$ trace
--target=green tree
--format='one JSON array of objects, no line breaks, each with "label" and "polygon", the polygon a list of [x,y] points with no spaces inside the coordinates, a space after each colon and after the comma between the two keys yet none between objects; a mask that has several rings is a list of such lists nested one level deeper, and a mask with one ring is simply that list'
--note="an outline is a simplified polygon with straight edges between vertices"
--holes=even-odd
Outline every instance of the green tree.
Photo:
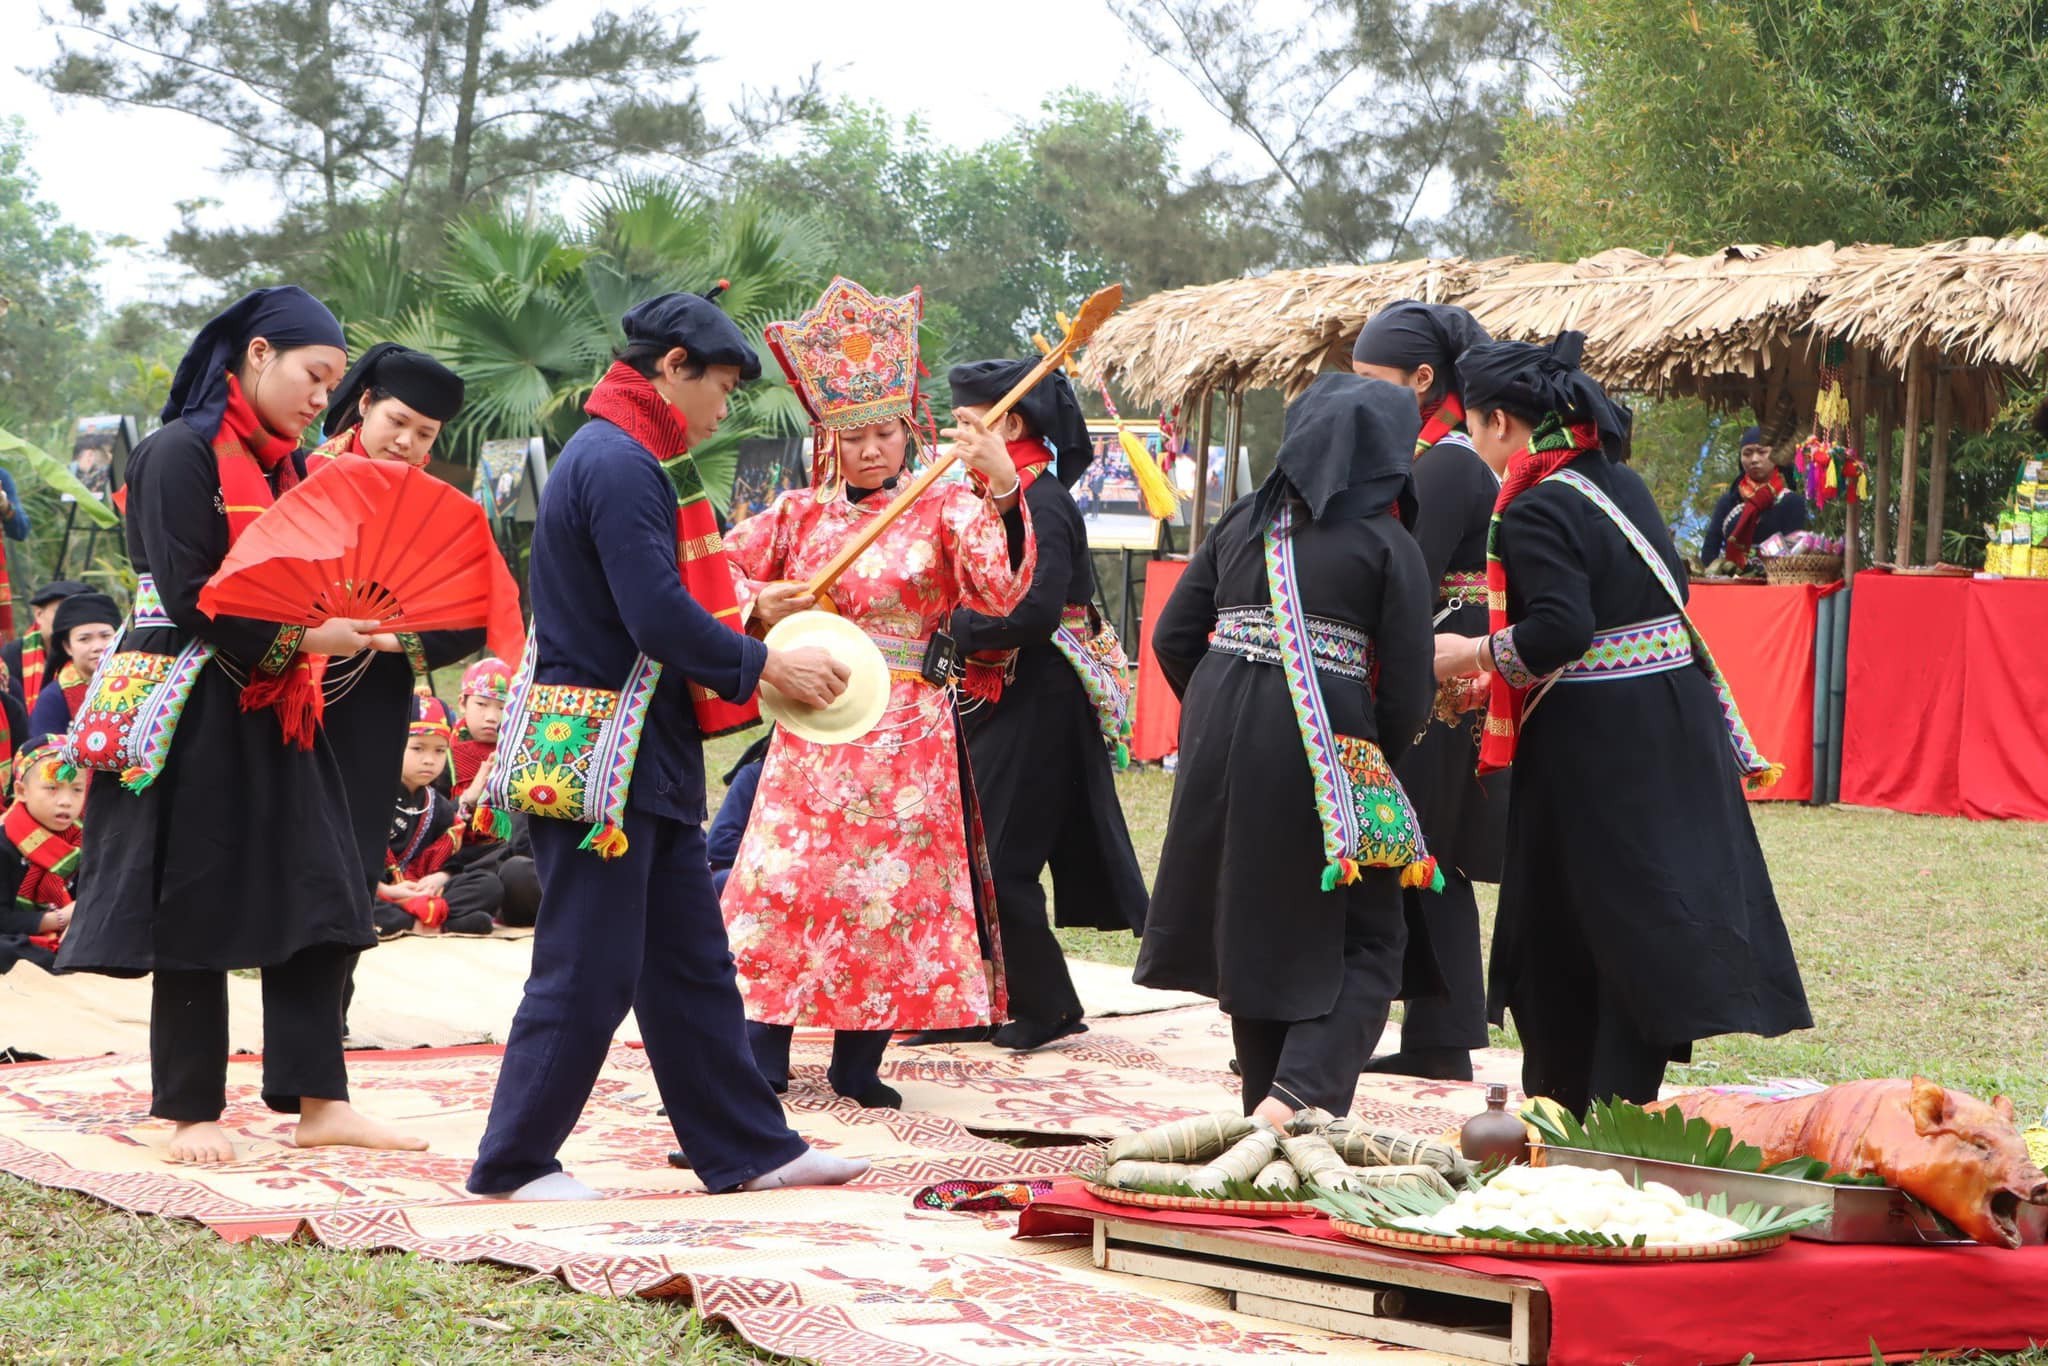
[{"label": "green tree", "polygon": [[67,420],[90,390],[88,342],[99,315],[99,297],[91,275],[98,259],[94,241],[84,230],[64,223],[58,207],[38,197],[38,181],[27,165],[28,138],[20,119],[0,120],[0,426],[47,436],[50,426]]},{"label": "green tree", "polygon": [[210,278],[238,285],[319,258],[332,238],[351,229],[396,223],[410,248],[432,250],[447,219],[559,177],[658,164],[675,171],[700,169],[810,108],[814,76],[790,90],[750,95],[718,118],[703,106],[693,79],[703,59],[693,30],[651,8],[594,7],[566,38],[536,36],[532,19],[550,0],[205,0],[198,8],[136,0],[115,12],[105,0],[69,0],[58,27],[61,54],[34,75],[56,94],[179,112],[220,129],[231,141],[224,173],[273,181],[288,205],[277,221],[215,232],[198,227],[191,214],[169,243],[173,253]]},{"label": "green tree", "polygon": [[1509,196],[1527,216],[1544,248],[1567,258],[1614,246],[1700,251],[1739,241],[1922,241],[2033,228],[2048,216],[2048,5],[2024,0],[1882,0],[1854,5],[1815,0],[1539,0],[1538,13],[1552,35],[1570,95],[1559,108],[1527,112],[1508,129]]},{"label": "green tree", "polygon": [[1268,213],[1287,239],[1287,265],[1403,259],[1437,250],[1479,256],[1511,249],[1522,239],[1498,192],[1502,121],[1523,100],[1528,60],[1538,45],[1538,32],[1522,4],[1495,0],[1317,0],[1274,20],[1274,6],[1250,0],[1110,0],[1111,8],[1152,52],[1179,72],[1246,140],[1269,171]]},{"label": "green tree", "polygon": [[344,320],[354,347],[389,338],[432,352],[465,376],[469,401],[444,440],[443,456],[469,460],[479,440],[539,433],[557,446],[583,422],[581,404],[624,339],[617,320],[635,302],[672,290],[707,291],[722,278],[732,283],[719,302],[754,342],[764,361],[764,380],[741,389],[719,434],[693,451],[718,501],[726,496],[739,443],[750,436],[797,433],[803,426],[802,409],[768,357],[760,336],[767,322],[795,316],[823,287],[831,272],[828,240],[812,221],[752,199],[710,202],[669,179],[628,182],[602,196],[577,223],[536,222],[496,210],[474,214],[449,225],[439,264],[426,270],[406,267],[387,234],[355,233],[331,246],[322,269],[321,294]]}]

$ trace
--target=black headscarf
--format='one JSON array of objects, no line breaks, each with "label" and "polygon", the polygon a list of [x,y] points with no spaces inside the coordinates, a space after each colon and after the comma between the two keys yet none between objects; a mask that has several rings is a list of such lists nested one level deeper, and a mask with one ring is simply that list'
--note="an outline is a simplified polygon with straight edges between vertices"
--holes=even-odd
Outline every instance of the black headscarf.
[{"label": "black headscarf", "polygon": [[1331,372],[1320,375],[1286,410],[1282,440],[1273,471],[1257,493],[1253,514],[1255,523],[1263,528],[1286,490],[1292,489],[1307,505],[1311,519],[1373,516],[1397,504],[1404,525],[1414,526],[1416,506],[1413,483],[1414,446],[1421,424],[1413,393],[1399,385],[1351,374]]},{"label": "black headscarf", "polygon": [[227,373],[240,362],[250,342],[260,336],[280,351],[309,346],[331,346],[346,351],[346,340],[340,324],[325,306],[298,286],[286,285],[252,291],[212,318],[198,331],[177,367],[168,399],[160,415],[165,424],[182,417],[190,428],[209,441],[217,435],[228,397]]},{"label": "black headscarf", "polygon": [[1554,412],[1568,421],[1592,422],[1599,432],[1606,455],[1617,461],[1627,460],[1633,415],[1579,367],[1584,347],[1584,334],[1568,330],[1544,348],[1521,342],[1487,342],[1471,348],[1459,360],[1467,412],[1475,414],[1503,407],[1536,420]]},{"label": "black headscarf", "polygon": [[78,626],[97,623],[119,628],[123,620],[122,613],[112,598],[103,593],[88,591],[68,596],[60,605],[53,618],[51,632],[53,653],[59,660],[68,660],[68,639],[70,632]]},{"label": "black headscarf", "polygon": [[1432,366],[1446,392],[1463,394],[1457,360],[1470,348],[1490,340],[1490,336],[1469,311],[1459,306],[1404,300],[1387,305],[1368,322],[1353,347],[1353,361],[1411,371],[1426,363]]},{"label": "black headscarf", "polygon": [[649,343],[686,349],[691,360],[702,365],[731,365],[740,368],[742,382],[758,380],[763,370],[758,354],[737,325],[710,297],[678,291],[641,302],[623,316],[621,326],[628,343]]},{"label": "black headscarf", "polygon": [[[1093,460],[1093,445],[1077,396],[1065,374],[1055,369],[1019,401],[1014,410],[1054,450],[1056,478],[1072,488]],[[947,373],[953,406],[989,406],[1000,400],[1036,366],[1037,360],[983,360],[955,366]]]},{"label": "black headscarf", "polygon": [[361,422],[360,397],[371,388],[396,399],[425,417],[444,424],[457,416],[464,402],[465,386],[460,376],[427,354],[389,341],[371,345],[356,362],[333,393],[322,431],[328,438]]}]

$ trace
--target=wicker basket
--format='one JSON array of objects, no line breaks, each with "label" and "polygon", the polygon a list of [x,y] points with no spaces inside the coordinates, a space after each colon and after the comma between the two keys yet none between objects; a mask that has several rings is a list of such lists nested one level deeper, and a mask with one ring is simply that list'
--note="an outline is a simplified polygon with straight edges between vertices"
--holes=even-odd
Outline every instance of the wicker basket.
[{"label": "wicker basket", "polygon": [[1844,557],[1838,554],[1806,553],[1762,559],[1766,580],[1772,584],[1826,584],[1838,581],[1842,576]]}]

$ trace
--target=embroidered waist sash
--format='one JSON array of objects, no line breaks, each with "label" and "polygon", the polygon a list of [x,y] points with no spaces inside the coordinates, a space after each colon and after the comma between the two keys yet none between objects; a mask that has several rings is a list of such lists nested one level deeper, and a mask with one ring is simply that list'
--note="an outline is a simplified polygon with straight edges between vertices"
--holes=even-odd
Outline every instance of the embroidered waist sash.
[{"label": "embroidered waist sash", "polygon": [[1683,618],[1675,614],[1597,634],[1582,657],[1565,666],[1557,680],[1562,683],[1594,682],[1666,672],[1688,666],[1694,661],[1692,640]]},{"label": "embroidered waist sash", "polygon": [[[1374,659],[1374,643],[1361,629],[1347,623],[1304,615],[1307,647],[1318,671],[1366,684],[1370,680]],[[1210,643],[1212,649],[1260,663],[1284,666],[1285,658],[1269,606],[1240,606],[1221,610]]]},{"label": "embroidered waist sash", "polygon": [[888,667],[892,680],[925,683],[923,670],[930,646],[929,638],[906,638],[869,631],[869,638],[875,643]]},{"label": "embroidered waist sash", "polygon": [[1438,599],[1442,604],[1433,615],[1432,627],[1440,627],[1449,617],[1467,606],[1486,606],[1487,574],[1483,571],[1453,571],[1446,573],[1438,586]]},{"label": "embroidered waist sash", "polygon": [[179,719],[200,672],[216,651],[212,644],[194,637],[175,656],[121,648],[131,630],[174,627],[151,575],[140,576],[129,621],[103,656],[61,744],[62,761],[71,767],[116,772],[127,789],[141,793],[161,775]]}]

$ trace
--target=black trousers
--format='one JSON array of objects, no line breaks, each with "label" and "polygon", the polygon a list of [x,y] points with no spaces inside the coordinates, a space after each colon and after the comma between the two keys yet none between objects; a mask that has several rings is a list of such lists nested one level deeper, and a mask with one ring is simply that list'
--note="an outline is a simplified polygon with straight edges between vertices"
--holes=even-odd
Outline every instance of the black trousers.
[{"label": "black trousers", "polygon": [[497,912],[499,923],[513,927],[533,927],[537,921],[541,899],[540,881],[532,858],[522,855],[511,855],[504,860],[498,871],[501,889],[501,899]]},{"label": "black trousers", "polygon": [[[263,1100],[273,1111],[298,1113],[302,1098],[346,1101],[348,1095],[342,1047],[342,990],[356,951],[339,946],[315,946],[261,972],[264,1019]],[[185,1123],[217,1121],[224,1111],[228,1047],[228,1002],[226,973],[160,970],[153,974],[151,1028],[152,1116]]]},{"label": "black trousers", "polygon": [[1618,1098],[1640,1104],[1656,1100],[1673,1045],[1645,1038],[1617,999],[1590,983],[1560,983],[1560,990],[1585,1003],[1578,1010],[1545,1009],[1515,1016],[1524,1051],[1523,1088],[1527,1095],[1551,1097],[1575,1114],[1583,1117],[1592,1101]]},{"label": "black trousers", "polygon": [[612,861],[578,849],[586,828],[551,819],[532,820],[533,849],[548,911],[535,927],[531,974],[508,1038],[487,1127],[467,1184],[472,1194],[504,1194],[561,1168],[557,1154],[581,1115],[627,1009],[637,1015],[658,1093],[679,1142],[708,1189],[721,1192],[798,1158],[806,1149],[753,1060],[733,960],[710,876],[702,827],[629,808],[624,825],[629,850]]},{"label": "black trousers", "polygon": [[1230,1022],[1242,1080],[1242,1101],[1247,1115],[1270,1096],[1294,1109],[1321,1108],[1341,1117],[1351,1109],[1362,1067],[1385,1025],[1401,982],[1407,929],[1399,909],[1389,912],[1347,914],[1344,973],[1336,1002],[1325,1015],[1302,1021],[1280,1021],[1231,1015]]},{"label": "black trousers", "polygon": [[1468,1050],[1486,1047],[1489,1042],[1480,919],[1473,882],[1446,868],[1444,890],[1436,895],[1416,889],[1404,889],[1404,897],[1417,901],[1427,921],[1430,942],[1444,981],[1445,993],[1409,1000],[1401,1032],[1401,1049],[1445,1049]]},{"label": "black trousers", "polygon": [[[884,1029],[867,1031],[835,1030],[827,1080],[835,1094],[856,1098],[879,1081],[879,1065],[894,1031]],[[786,1089],[789,1083],[790,1055],[794,1027],[749,1021],[747,1027],[749,1042],[758,1070],[773,1088]]]},{"label": "black trousers", "polygon": [[[1011,1020],[1039,1023],[1052,1023],[1082,1017],[1083,1009],[1048,913],[1046,894],[1038,872],[1004,871],[999,864],[995,876],[997,913]],[[1000,859],[1002,854],[991,850],[993,858]]]}]

